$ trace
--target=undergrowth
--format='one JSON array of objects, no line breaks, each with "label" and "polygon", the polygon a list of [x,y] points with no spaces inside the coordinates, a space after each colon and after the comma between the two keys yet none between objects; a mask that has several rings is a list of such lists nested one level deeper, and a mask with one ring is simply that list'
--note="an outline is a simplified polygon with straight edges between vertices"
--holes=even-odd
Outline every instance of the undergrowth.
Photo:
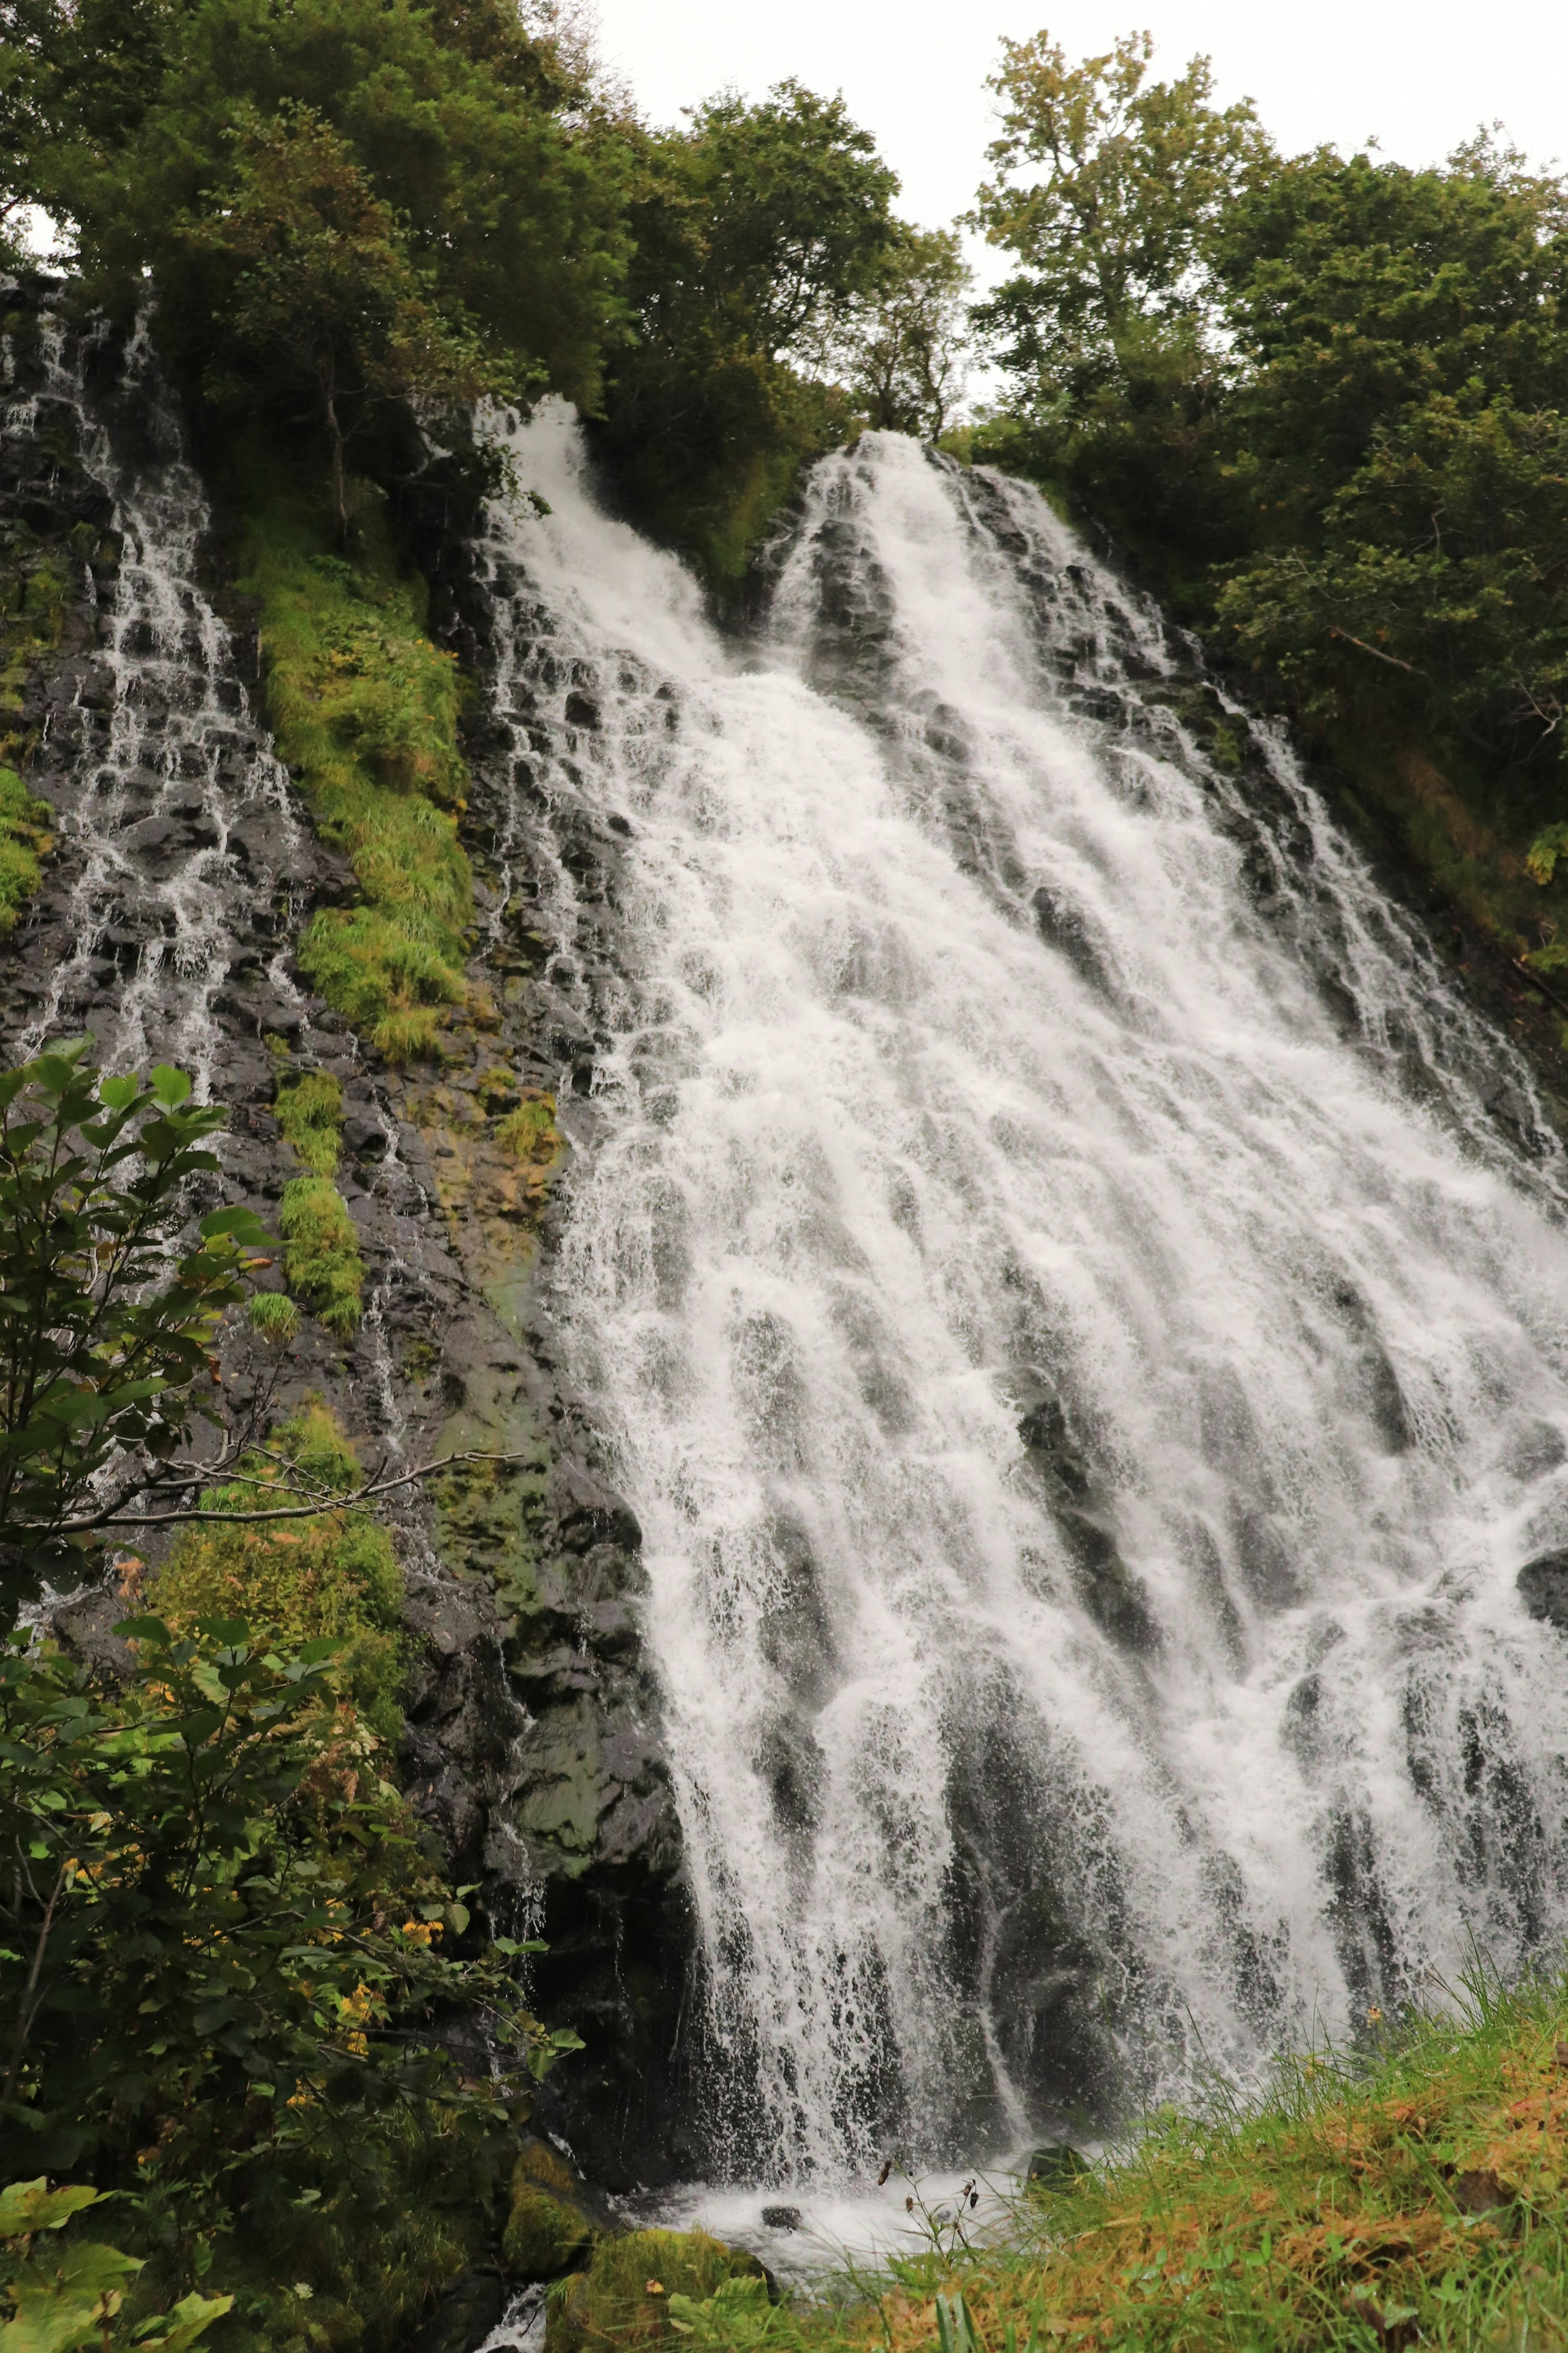
[{"label": "undergrowth", "polygon": [[281,753],[299,782],[323,839],[347,852],[360,890],[359,904],[317,912],[299,945],[299,962],[316,989],[395,1063],[436,1054],[447,1009],[465,1003],[464,934],[472,913],[471,871],[457,835],[467,776],[458,744],[458,686],[455,659],[434,647],[423,629],[424,588],[399,568],[377,492],[356,485],[354,535],[348,554],[334,552],[323,512],[262,467],[243,522],[243,559],[249,586],[260,596],[268,712]]},{"label": "undergrowth", "polygon": [[[387,1531],[367,1512],[331,1511],[290,1523],[234,1526],[206,1522],[186,1532],[148,1585],[148,1601],[168,1622],[180,1628],[199,1619],[238,1619],[267,1629],[290,1649],[324,1637],[345,1645],[333,1671],[335,1680],[384,1739],[395,1742],[403,1725],[397,1701],[401,1670],[397,1630],[403,1581]],[[234,1510],[308,1501],[312,1488],[341,1493],[356,1485],[362,1474],[358,1458],[329,1407],[312,1396],[274,1430],[268,1447],[241,1464],[243,1478],[205,1492],[205,1507]]]},{"label": "undergrowth", "polygon": [[967,2244],[963,2221],[932,2218],[931,2251],[890,2264],[889,2276],[841,2307],[774,2308],[740,2287],[670,2313],[671,2328],[694,2348],[787,2347],[805,2353],[880,2348],[890,2353],[1044,2353],[1058,2347],[1113,2348],[1121,2353],[1365,2353],[1378,2348],[1496,2348],[1504,2353],[1568,2346],[1568,1979],[1535,1981],[1510,1992],[1477,1970],[1452,2010],[1413,2017],[1394,2034],[1372,2019],[1376,2047],[1351,2054],[1321,2053],[1283,2065],[1269,2094],[1253,2104],[1219,2104],[1207,2116],[1159,2112],[1133,2146],[1058,2189],[1020,2198],[1000,2231]]}]

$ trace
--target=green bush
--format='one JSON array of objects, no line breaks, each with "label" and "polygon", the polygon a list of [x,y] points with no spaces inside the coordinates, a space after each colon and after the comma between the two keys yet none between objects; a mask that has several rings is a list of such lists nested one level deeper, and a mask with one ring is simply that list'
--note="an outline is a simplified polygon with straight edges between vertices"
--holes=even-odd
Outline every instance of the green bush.
[{"label": "green bush", "polygon": [[[183,1629],[203,1620],[234,1617],[270,1630],[289,1650],[325,1637],[342,1644],[331,1675],[384,1740],[395,1740],[401,1727],[398,1624],[403,1586],[389,1535],[369,1513],[330,1511],[287,1525],[201,1525],[184,1533],[146,1588],[153,1606],[171,1625]],[[358,1459],[330,1408],[312,1397],[273,1432],[268,1456],[252,1456],[242,1466],[243,1479],[205,1492],[205,1508],[237,1510],[307,1499],[312,1488],[339,1493],[352,1490],[363,1477]]]},{"label": "green bush", "polygon": [[[317,1642],[283,1656],[236,1618],[198,1620],[183,1633],[152,1616],[120,1628],[134,1648],[130,1677],[107,1689],[21,1636],[0,1652],[0,1839],[32,1862],[0,1886],[0,2032],[10,2056],[5,2153],[12,2174],[71,2168],[125,2197],[121,2234],[146,2265],[126,2302],[132,2324],[195,2288],[235,2296],[224,2342],[245,2353],[329,2353],[404,2341],[438,2284],[480,2251],[527,2082],[572,2040],[545,2034],[519,2005],[514,1947],[500,1939],[479,1959],[447,1957],[445,1947],[470,1933],[469,1914],[433,1866],[419,1826],[386,1778],[382,1743],[334,1685],[336,1643]],[[431,2035],[432,2021],[454,2006],[479,2018],[501,2064],[496,2073],[466,2081]],[[300,1445],[300,1461],[341,1461],[341,1441],[318,1430]]]},{"label": "green bush", "polygon": [[285,1187],[279,1208],[279,1228],[286,1242],[286,1264],[290,1288],[303,1297],[329,1329],[346,1336],[360,1321],[364,1277],[356,1229],[345,1202],[327,1177],[308,1175],[290,1181]]}]

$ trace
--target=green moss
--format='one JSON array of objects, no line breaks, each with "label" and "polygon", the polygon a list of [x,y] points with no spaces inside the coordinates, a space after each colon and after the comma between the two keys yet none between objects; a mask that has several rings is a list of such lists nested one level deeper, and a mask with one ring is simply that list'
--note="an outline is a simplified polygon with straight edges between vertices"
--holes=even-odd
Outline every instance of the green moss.
[{"label": "green moss", "polygon": [[555,1104],[553,1095],[544,1094],[526,1100],[499,1121],[494,1135],[498,1148],[509,1157],[526,1164],[552,1163],[563,1142],[554,1123]]},{"label": "green moss", "polygon": [[0,937],[9,934],[26,902],[38,888],[42,858],[53,846],[51,809],[29,793],[21,776],[9,767],[0,766]]},{"label": "green moss", "polygon": [[259,1291],[252,1294],[247,1303],[248,1317],[254,1328],[265,1339],[285,1346],[295,1337],[300,1328],[300,1315],[298,1305],[285,1292]]},{"label": "green moss", "polygon": [[502,2252],[510,2273],[524,2280],[553,2280],[582,2263],[589,2255],[596,2236],[593,2225],[572,2204],[550,2189],[525,2179],[515,2184],[502,2239]]},{"label": "green moss", "polygon": [[290,1289],[302,1296],[328,1328],[345,1335],[355,1328],[361,1317],[364,1270],[354,1225],[345,1202],[327,1177],[312,1175],[293,1179],[285,1188],[279,1208],[279,1228],[286,1244],[286,1264]]},{"label": "green moss", "polygon": [[[0,733],[20,729],[23,717],[23,696],[30,674],[59,643],[68,596],[68,577],[56,555],[40,551],[36,541],[22,548],[8,576],[0,576]],[[26,736],[11,733],[11,744],[26,743]]]},{"label": "green moss", "polygon": [[331,1075],[307,1072],[279,1089],[273,1107],[281,1131],[304,1166],[315,1175],[330,1178],[335,1171],[340,1152],[342,1099],[341,1083]]},{"label": "green moss", "polygon": [[[205,1523],[182,1536],[167,1561],[148,1584],[153,1607],[176,1623],[202,1617],[240,1617],[269,1630],[292,1647],[321,1637],[339,1638],[346,1646],[333,1672],[369,1722],[389,1741],[402,1727],[397,1698],[401,1672],[397,1630],[403,1587],[390,1536],[368,1513],[331,1511],[293,1522],[229,1527]],[[331,1410],[320,1398],[310,1398],[274,1431],[267,1454],[256,1454],[244,1463],[245,1479],[205,1492],[205,1506],[226,1511],[308,1500],[311,1489],[342,1492],[357,1484],[362,1475],[358,1458]]]},{"label": "green moss", "polygon": [[324,838],[348,853],[363,896],[359,906],[318,911],[300,944],[299,962],[315,987],[392,1061],[406,1061],[437,1051],[445,1009],[466,1003],[465,933],[472,913],[471,871],[457,835],[467,776],[458,744],[458,685],[455,659],[434,647],[422,628],[423,586],[399,571],[378,495],[358,485],[353,561],[330,552],[324,518],[310,500],[261,465],[242,528],[247,582],[260,596],[268,716]]},{"label": "green moss", "polygon": [[728,2279],[764,2276],[757,2257],[734,2251],[703,2232],[646,2230],[601,2240],[585,2272],[574,2276],[552,2300],[546,2332],[547,2353],[591,2353],[589,2348],[679,2343],[679,2334],[670,2327],[668,2302],[672,2294],[706,2300]]}]

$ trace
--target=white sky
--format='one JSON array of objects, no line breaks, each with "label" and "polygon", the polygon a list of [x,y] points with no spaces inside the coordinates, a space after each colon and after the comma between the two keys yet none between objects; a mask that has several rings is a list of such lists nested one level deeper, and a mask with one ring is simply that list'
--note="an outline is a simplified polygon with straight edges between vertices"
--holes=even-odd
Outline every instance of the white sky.
[{"label": "white sky", "polygon": [[923,226],[944,225],[971,203],[993,127],[985,80],[1003,35],[1022,39],[1046,25],[1074,58],[1108,48],[1117,33],[1147,26],[1157,41],[1156,72],[1177,71],[1196,50],[1213,57],[1221,100],[1252,96],[1271,135],[1289,153],[1329,141],[1350,151],[1375,135],[1389,158],[1417,164],[1438,161],[1481,122],[1499,119],[1535,163],[1568,160],[1568,6],[1557,0],[596,0],[604,60],[628,81],[641,110],[655,123],[674,122],[681,109],[731,83],[752,98],[789,75],[827,94],[841,88],[853,115],[871,132],[904,183],[900,211]]}]

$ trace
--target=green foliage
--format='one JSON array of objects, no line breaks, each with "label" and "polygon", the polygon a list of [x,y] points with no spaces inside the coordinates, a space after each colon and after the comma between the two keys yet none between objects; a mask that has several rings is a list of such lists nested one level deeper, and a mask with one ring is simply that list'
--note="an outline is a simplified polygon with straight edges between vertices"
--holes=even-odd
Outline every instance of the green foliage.
[{"label": "green foliage", "polygon": [[1251,663],[1281,682],[1308,718],[1344,716],[1374,696],[1417,725],[1456,731],[1521,762],[1549,744],[1555,762],[1568,660],[1562,547],[1568,452],[1568,195],[1560,184],[1524,174],[1515,159],[1479,142],[1437,173],[1323,153],[1287,164],[1237,213],[1225,245],[1235,327],[1251,367],[1234,396],[1226,429],[1251,505],[1256,552],[1234,565],[1217,600],[1217,623]]},{"label": "green foliage", "polygon": [[[94,2353],[130,2341],[115,2325],[123,2306],[126,2283],[143,2268],[142,2262],[105,2245],[74,2237],[62,2247],[40,2248],[38,2232],[60,2232],[78,2213],[100,2201],[101,2192],[82,2185],[50,2189],[43,2177],[0,2191],[0,2265],[11,2316],[0,2320],[0,2353]],[[134,2339],[150,2353],[183,2353],[232,2308],[232,2296],[206,2298],[194,2293],[181,2300],[170,2314],[142,2321]]]},{"label": "green foliage", "polygon": [[14,532],[13,570],[0,581],[0,751],[16,755],[16,747],[27,740],[23,723],[23,698],[27,681],[37,662],[59,642],[69,584],[58,554],[33,540],[25,524]]},{"label": "green foliage", "polygon": [[554,1124],[555,1104],[553,1095],[544,1094],[524,1101],[499,1121],[495,1132],[496,1145],[508,1156],[525,1163],[552,1163],[561,1147],[562,1139]]},{"label": "green foliage", "polygon": [[[255,164],[309,121],[313,142],[399,216],[395,242],[428,310],[422,332],[468,346],[469,321],[482,321],[486,353],[518,375],[590,399],[625,259],[616,141],[591,89],[554,39],[531,34],[503,0],[476,0],[434,12],[403,0],[303,0],[281,14],[262,0],[199,0],[165,9],[133,0],[10,0],[26,26],[11,100],[19,139],[12,185],[78,227],[84,275],[100,291],[135,290],[147,269],[161,287],[160,333],[193,381],[234,369],[260,315],[246,310],[261,290],[235,285],[221,218],[247,148]],[[280,351],[281,375],[254,353],[248,406],[263,415],[279,385],[295,380],[296,362]],[[335,324],[351,333],[358,279],[342,284]],[[370,290],[384,305],[390,283],[377,265]]]},{"label": "green foliage", "polygon": [[1146,32],[1120,38],[1111,51],[1070,67],[1061,47],[1041,33],[1024,42],[1004,41],[1004,65],[988,85],[1003,103],[1003,134],[987,152],[1003,176],[981,188],[974,218],[990,241],[1014,253],[1023,267],[986,305],[982,316],[1001,343],[1001,364],[1041,386],[1076,394],[1119,373],[1122,338],[1154,322],[1190,332],[1204,319],[1215,233],[1246,182],[1270,153],[1250,102],[1215,109],[1210,62],[1200,56],[1172,83],[1147,80],[1153,43]]},{"label": "green foliage", "polygon": [[996,85],[1010,109],[995,154],[1011,177],[983,191],[978,217],[1026,266],[984,309],[1015,394],[974,435],[971,450],[1057,486],[1073,511],[1107,526],[1163,597],[1332,751],[1338,764],[1397,816],[1414,855],[1517,951],[1563,910],[1531,902],[1522,853],[1542,882],[1552,878],[1562,835],[1563,711],[1568,691],[1568,580],[1561,553],[1568,525],[1568,186],[1483,136],[1428,172],[1324,150],[1286,161],[1271,154],[1247,109],[1215,110],[1205,60],[1175,84],[1148,85],[1146,37],[1073,69],[1045,37],[1009,49]]},{"label": "green foliage", "polygon": [[[318,1641],[289,1658],[252,1638],[243,1620],[199,1620],[183,1633],[145,1616],[125,1623],[137,1662],[124,1684],[96,1690],[77,1669],[18,1639],[0,1659],[0,1836],[21,1866],[6,1880],[0,1984],[10,2146],[43,2166],[87,2168],[100,2187],[135,2189],[134,2240],[150,2260],[142,2295],[231,2282],[261,2344],[323,2345],[362,2343],[356,2297],[376,2320],[407,2319],[469,2245],[434,2185],[432,2221],[416,2230],[376,2211],[421,2168],[484,2210],[485,2183],[524,2081],[563,2048],[519,2009],[512,1968],[520,1948],[502,1940],[476,1960],[444,1954],[471,1924],[426,1854],[418,1827],[384,1776],[380,1743],[334,1687],[336,1643]],[[502,2062],[499,2074],[467,2083],[432,2037],[432,2025],[454,2004],[480,2018]],[[341,1440],[316,1428],[300,1441],[301,1461],[342,1456]],[[388,2261],[384,2278],[359,2274],[378,2236]]]},{"label": "green foliage", "polygon": [[342,1094],[340,1082],[329,1074],[309,1071],[279,1086],[274,1103],[274,1113],[283,1134],[305,1166],[314,1175],[329,1178],[335,1173],[341,1145]]},{"label": "green foliage", "polygon": [[348,530],[345,445],[357,427],[384,405],[418,403],[441,414],[515,388],[461,310],[437,298],[435,270],[415,268],[402,221],[377,192],[346,139],[308,107],[287,100],[270,120],[250,112],[231,126],[232,175],[183,226],[189,248],[214,264],[207,304],[214,323],[234,346],[239,374],[213,380],[232,401],[241,386],[249,394],[259,364],[274,374],[281,363],[306,390],[331,448],[333,516],[341,535]]},{"label": "green foliage", "polygon": [[464,934],[472,912],[472,875],[456,830],[467,776],[458,744],[458,693],[454,659],[435,649],[420,627],[421,599],[398,571],[373,495],[363,500],[355,563],[327,552],[309,506],[273,477],[263,498],[252,493],[243,546],[249,579],[261,596],[268,715],[325,839],[348,852],[363,898],[362,905],[318,912],[298,951],[311,984],[394,1062],[437,1051],[444,1009],[465,1002]]},{"label": "green foliage", "polygon": [[287,1244],[286,1261],[289,1288],[301,1296],[330,1330],[347,1335],[360,1320],[364,1276],[357,1233],[346,1203],[328,1178],[309,1175],[290,1181],[285,1187],[279,1208],[279,1229]]},{"label": "green foliage", "polygon": [[53,846],[53,813],[47,804],[33,797],[16,772],[0,765],[0,938],[11,932],[20,913],[37,888],[41,874],[40,860]]},{"label": "green foliage", "polygon": [[[331,1510],[288,1525],[204,1525],[186,1530],[147,1585],[148,1599],[159,1616],[178,1630],[208,1619],[243,1618],[290,1651],[325,1637],[338,1643],[331,1680],[385,1741],[395,1741],[403,1725],[398,1704],[401,1662],[397,1630],[403,1587],[390,1536],[368,1512]],[[237,1512],[310,1500],[311,1494],[353,1492],[363,1479],[358,1458],[328,1406],[312,1397],[273,1432],[267,1451],[244,1457],[232,1480],[202,1493],[204,1511]]]},{"label": "green foliage", "polygon": [[786,81],[754,106],[729,93],[693,111],[689,129],[647,142],[629,215],[637,244],[628,287],[637,322],[637,341],[612,363],[600,442],[638,517],[722,581],[734,579],[805,461],[845,437],[853,417],[847,399],[814,376],[851,305],[878,286],[896,240],[889,207],[898,183],[843,107]]},{"label": "green foliage", "polygon": [[961,391],[971,270],[963,259],[956,231],[922,232],[898,223],[876,287],[849,308],[836,338],[834,355],[849,388],[874,427],[937,439]]},{"label": "green foliage", "polygon": [[[267,1238],[253,1216],[237,1208],[204,1216],[191,1246],[176,1253],[174,1238],[190,1219],[190,1182],[220,1167],[207,1142],[227,1116],[219,1106],[190,1107],[191,1081],[170,1068],[156,1069],[147,1085],[133,1076],[100,1077],[79,1043],[0,1075],[0,1612],[8,1623],[41,1570],[86,1545],[133,1489],[149,1485],[190,1427],[193,1381],[206,1371],[211,1334],[222,1310],[241,1298],[245,1252]],[[116,1502],[89,1494],[94,1481],[120,1470]]]}]

